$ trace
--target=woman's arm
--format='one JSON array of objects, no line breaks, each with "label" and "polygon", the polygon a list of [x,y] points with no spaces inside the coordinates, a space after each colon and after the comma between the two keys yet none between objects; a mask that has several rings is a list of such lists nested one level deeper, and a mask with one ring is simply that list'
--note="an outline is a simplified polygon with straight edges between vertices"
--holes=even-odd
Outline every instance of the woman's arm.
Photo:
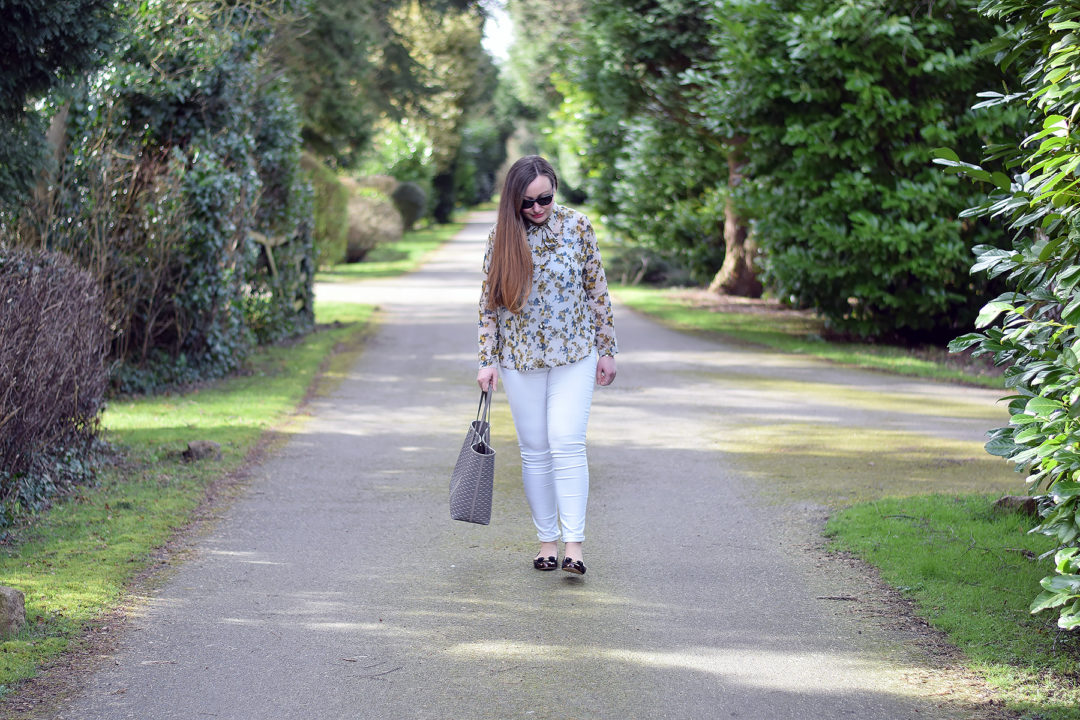
[{"label": "woman's arm", "polygon": [[[582,273],[582,280],[590,310],[594,314],[595,334],[595,343],[600,359],[610,358],[610,380],[602,385],[609,384],[614,377],[614,355],[618,352],[613,323],[613,312],[605,274],[595,233],[590,223],[585,219],[583,236],[586,258]],[[600,377],[598,365],[598,382]]]},{"label": "woman's arm", "polygon": [[498,317],[496,311],[488,307],[489,291],[488,278],[494,235],[494,228],[489,236],[483,264],[483,278],[479,303],[478,340],[478,352],[479,370],[477,381],[482,389],[496,390],[498,375],[497,367],[499,338],[498,331]]}]

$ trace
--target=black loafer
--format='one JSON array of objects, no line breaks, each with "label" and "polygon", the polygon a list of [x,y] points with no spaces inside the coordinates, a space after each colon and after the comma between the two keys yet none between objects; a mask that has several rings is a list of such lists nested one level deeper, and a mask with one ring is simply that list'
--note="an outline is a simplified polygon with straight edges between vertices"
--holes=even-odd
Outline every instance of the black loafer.
[{"label": "black loafer", "polygon": [[586,568],[582,561],[578,560],[573,560],[568,557],[564,557],[562,564],[562,570],[568,572],[580,575],[584,575],[586,571]]},{"label": "black loafer", "polygon": [[552,571],[556,569],[558,565],[556,556],[549,556],[547,557],[536,557],[533,562],[535,570]]}]

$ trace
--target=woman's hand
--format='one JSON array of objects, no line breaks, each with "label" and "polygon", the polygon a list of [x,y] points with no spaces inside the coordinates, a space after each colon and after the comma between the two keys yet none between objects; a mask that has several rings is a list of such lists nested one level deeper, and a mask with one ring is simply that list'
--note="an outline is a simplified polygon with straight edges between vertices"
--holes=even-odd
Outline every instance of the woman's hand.
[{"label": "woman's hand", "polygon": [[498,379],[498,369],[494,366],[489,366],[480,369],[477,376],[477,381],[481,390],[486,390],[490,389],[493,393],[497,389]]},{"label": "woman's hand", "polygon": [[614,381],[616,374],[616,368],[615,357],[606,355],[599,358],[596,371],[596,381],[599,386],[608,386]]}]

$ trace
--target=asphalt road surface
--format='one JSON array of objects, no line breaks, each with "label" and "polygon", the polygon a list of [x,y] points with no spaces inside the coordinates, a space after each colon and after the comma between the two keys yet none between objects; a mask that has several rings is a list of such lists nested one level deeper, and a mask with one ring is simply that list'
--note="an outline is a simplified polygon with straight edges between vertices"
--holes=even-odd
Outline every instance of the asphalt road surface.
[{"label": "asphalt road surface", "polygon": [[[759,484],[721,444],[727,432],[761,418],[802,418],[835,412],[791,392],[754,393],[739,378],[778,378],[788,382],[842,382],[868,390],[933,398],[947,387],[830,366],[805,358],[756,351],[668,330],[617,306],[618,378],[595,395],[589,435],[592,482],[583,577],[531,569],[537,545],[520,485],[516,448],[504,395],[496,398],[497,486],[492,524],[484,528],[448,519],[447,478],[476,405],[474,332],[483,244],[494,215],[481,213],[419,271],[397,279],[319,286],[320,298],[379,304],[379,324],[355,367],[333,392],[316,400],[286,445],[254,469],[251,483],[175,572],[127,621],[115,650],[53,717],[71,719],[511,719],[878,719],[979,717],[978,711],[942,691],[913,640],[855,606],[873,601],[855,573],[814,550],[815,524],[796,521],[816,510],[762,500]],[[933,431],[977,441],[986,429],[985,421],[943,416]],[[911,417],[866,409],[839,421],[905,428]],[[957,388],[958,402],[992,403],[992,393]]]}]

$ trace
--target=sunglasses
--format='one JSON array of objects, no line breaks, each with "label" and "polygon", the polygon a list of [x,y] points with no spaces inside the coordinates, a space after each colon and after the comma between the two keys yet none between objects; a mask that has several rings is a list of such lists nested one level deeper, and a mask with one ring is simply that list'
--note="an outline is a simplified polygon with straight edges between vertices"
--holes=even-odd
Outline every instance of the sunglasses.
[{"label": "sunglasses", "polygon": [[529,200],[523,199],[521,205],[521,210],[527,210],[533,207],[534,204],[538,204],[543,207],[545,207],[551,204],[553,200],[553,194],[548,194],[539,197],[534,200]]}]

